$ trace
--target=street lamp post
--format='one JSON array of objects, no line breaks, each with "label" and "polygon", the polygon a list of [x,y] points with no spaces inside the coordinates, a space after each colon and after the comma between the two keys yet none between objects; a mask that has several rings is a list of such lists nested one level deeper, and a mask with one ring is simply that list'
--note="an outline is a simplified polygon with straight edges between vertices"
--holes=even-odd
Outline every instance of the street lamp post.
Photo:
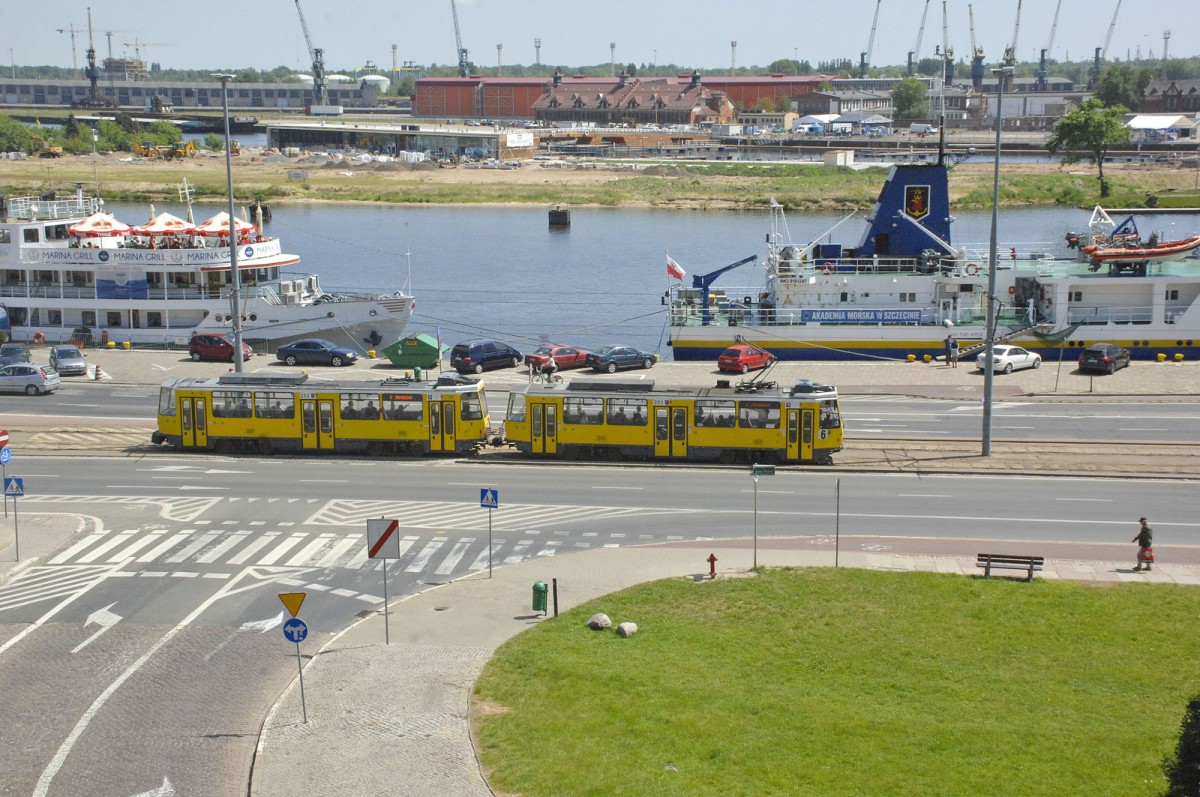
[{"label": "street lamp post", "polygon": [[995,300],[998,260],[998,209],[1001,144],[1003,91],[1006,78],[1013,73],[1013,67],[1002,67],[991,70],[997,78],[997,96],[993,188],[988,273],[986,299],[987,303],[985,319],[985,378],[982,414],[982,456],[991,456],[992,411],[994,380],[994,355],[997,306]]},{"label": "street lamp post", "polygon": [[222,88],[222,108],[223,114],[228,204],[231,287],[230,299],[234,341],[234,353],[233,360],[235,373],[241,373],[243,369],[243,351],[240,297],[241,283],[237,260],[238,241],[235,226],[234,193],[233,189],[228,91],[228,82],[235,76],[231,74],[217,74],[213,76],[220,80]]}]

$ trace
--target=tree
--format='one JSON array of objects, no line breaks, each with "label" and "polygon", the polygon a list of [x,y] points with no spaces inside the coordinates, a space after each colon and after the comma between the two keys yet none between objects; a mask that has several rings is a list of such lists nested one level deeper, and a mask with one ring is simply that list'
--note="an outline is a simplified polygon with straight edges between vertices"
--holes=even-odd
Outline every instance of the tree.
[{"label": "tree", "polygon": [[897,118],[924,118],[928,112],[928,106],[926,100],[926,92],[924,84],[914,78],[906,78],[896,84],[891,93],[891,97],[896,110]]},{"label": "tree", "polygon": [[1104,159],[1111,147],[1130,144],[1133,132],[1124,125],[1122,117],[1128,110],[1122,106],[1105,107],[1100,100],[1092,98],[1068,112],[1055,124],[1052,134],[1045,146],[1051,153],[1062,154],[1065,163],[1074,163],[1085,157],[1098,166],[1101,199],[1109,195],[1109,186],[1104,177],[1103,164]]},{"label": "tree", "polygon": [[1103,71],[1095,95],[1103,104],[1110,106],[1122,105],[1129,109],[1136,110],[1140,108],[1145,90],[1153,78],[1153,71],[1147,68],[1136,68],[1126,65],[1111,65]]},{"label": "tree", "polygon": [[1197,797],[1200,793],[1200,694],[1190,700],[1184,714],[1178,743],[1174,755],[1165,757],[1163,763],[1163,769],[1168,781],[1168,788],[1162,797]]}]

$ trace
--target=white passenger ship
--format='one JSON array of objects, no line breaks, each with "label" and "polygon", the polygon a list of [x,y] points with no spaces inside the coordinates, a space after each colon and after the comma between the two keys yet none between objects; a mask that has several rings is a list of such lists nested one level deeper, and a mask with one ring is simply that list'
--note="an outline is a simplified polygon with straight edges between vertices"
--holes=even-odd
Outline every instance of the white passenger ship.
[{"label": "white passenger ship", "polygon": [[[70,340],[139,345],[185,345],[193,333],[229,334],[233,325],[228,214],[223,213],[197,226],[165,214],[140,227],[131,227],[101,212],[101,200],[85,196],[80,186],[72,197],[14,197],[0,202],[0,325],[14,340],[56,343]],[[239,238],[237,264],[241,283],[240,310],[244,340],[266,351],[302,338],[319,337],[362,351],[389,344],[401,338],[416,302],[403,290],[387,294],[322,290],[316,274],[291,274],[283,270],[300,262],[298,256],[282,252],[280,242],[239,219],[232,226]]]}]

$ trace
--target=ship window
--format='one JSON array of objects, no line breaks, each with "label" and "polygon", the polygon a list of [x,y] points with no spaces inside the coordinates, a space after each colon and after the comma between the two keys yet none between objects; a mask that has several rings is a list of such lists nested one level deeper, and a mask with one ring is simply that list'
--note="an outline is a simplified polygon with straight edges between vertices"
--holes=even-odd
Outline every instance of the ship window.
[{"label": "ship window", "polygon": [[25,228],[23,238],[25,243],[36,243],[40,240],[38,228],[35,227]]},{"label": "ship window", "polygon": [[840,292],[840,302],[845,303],[849,301],[849,292]]},{"label": "ship window", "polygon": [[1076,303],[1083,301],[1082,296],[1082,291],[1073,291],[1069,293],[1069,301]]},{"label": "ship window", "polygon": [[1179,298],[1179,291],[1176,289],[1166,290],[1166,295],[1165,297],[1167,301],[1177,301]]},{"label": "ship window", "polygon": [[11,243],[10,231],[8,229],[0,230],[0,244],[7,244]]}]

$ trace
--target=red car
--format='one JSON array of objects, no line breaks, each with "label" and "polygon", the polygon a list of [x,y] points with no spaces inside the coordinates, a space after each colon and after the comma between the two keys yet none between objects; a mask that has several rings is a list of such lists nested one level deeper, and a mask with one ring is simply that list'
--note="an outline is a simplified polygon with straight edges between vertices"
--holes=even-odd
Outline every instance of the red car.
[{"label": "red car", "polygon": [[524,361],[526,365],[533,366],[535,370],[539,370],[545,364],[549,357],[553,356],[559,370],[563,370],[583,367],[586,363],[587,351],[579,348],[555,344],[546,344],[538,347],[534,352],[525,355]]},{"label": "red car", "polygon": [[765,368],[776,359],[768,352],[756,346],[745,344],[739,344],[726,349],[718,358],[718,370],[743,374],[753,370]]}]

